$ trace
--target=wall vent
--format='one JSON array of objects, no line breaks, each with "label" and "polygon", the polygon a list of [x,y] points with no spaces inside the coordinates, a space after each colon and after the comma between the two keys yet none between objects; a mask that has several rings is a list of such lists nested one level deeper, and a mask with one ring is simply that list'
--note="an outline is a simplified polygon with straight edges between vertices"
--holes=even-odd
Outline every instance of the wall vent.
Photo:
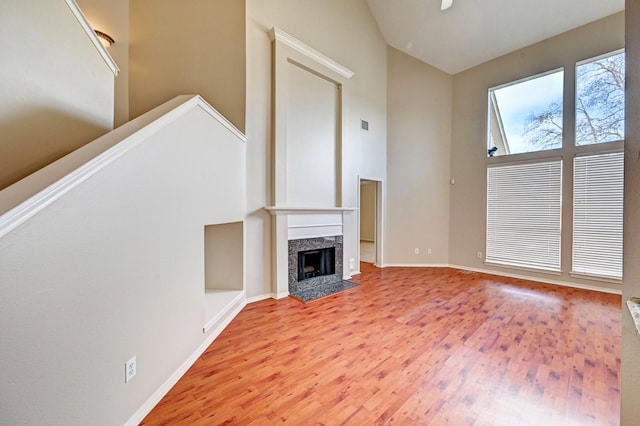
[{"label": "wall vent", "polygon": [[368,121],[366,121],[361,119],[361,130],[366,131],[370,130],[369,129],[369,125]]}]

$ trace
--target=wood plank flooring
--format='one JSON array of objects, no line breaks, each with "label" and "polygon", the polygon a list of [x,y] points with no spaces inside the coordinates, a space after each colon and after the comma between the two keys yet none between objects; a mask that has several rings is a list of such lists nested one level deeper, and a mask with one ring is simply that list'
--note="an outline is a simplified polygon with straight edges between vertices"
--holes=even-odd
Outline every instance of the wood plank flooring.
[{"label": "wood plank flooring", "polygon": [[293,299],[259,301],[246,307],[141,424],[148,425],[204,425],[227,424],[250,425],[290,424],[297,425],[370,425],[377,424],[400,425],[618,425],[621,330],[621,300],[619,296],[442,268],[378,268],[362,263],[358,287],[306,304]]}]

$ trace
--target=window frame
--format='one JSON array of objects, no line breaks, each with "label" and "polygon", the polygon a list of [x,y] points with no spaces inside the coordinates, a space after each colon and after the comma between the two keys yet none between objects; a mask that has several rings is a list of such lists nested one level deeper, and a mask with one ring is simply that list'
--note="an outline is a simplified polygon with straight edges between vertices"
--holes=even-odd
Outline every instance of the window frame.
[{"label": "window frame", "polygon": [[[491,148],[491,140],[492,142],[491,131],[492,111],[496,112],[498,128],[502,136],[508,145],[508,138],[504,129],[504,122],[501,117],[502,115],[495,93],[497,91],[504,88],[517,85],[558,73],[563,72],[563,82],[562,95],[564,103],[566,96],[566,92],[565,88],[566,82],[566,71],[565,67],[557,67],[543,72],[528,76],[506,83],[488,88],[487,129],[487,142],[486,144],[487,150]],[[563,107],[563,136],[561,146],[557,148],[546,149],[533,151],[514,153],[509,153],[497,156],[495,157],[517,156],[540,153],[541,152],[553,152],[561,150],[564,146],[565,142],[564,134],[566,121]]]},{"label": "window frame", "polygon": [[[485,149],[486,168],[499,164],[521,162],[541,161],[558,157],[562,158],[562,192],[561,211],[562,223],[560,252],[561,256],[560,271],[558,272],[532,267],[525,267],[517,265],[508,265],[487,261],[487,252],[482,259],[484,264],[503,268],[535,272],[544,274],[563,275],[584,279],[621,284],[622,279],[573,272],[573,239],[574,157],[581,156],[597,155],[614,152],[624,151],[624,140],[612,141],[594,144],[576,145],[576,132],[577,66],[610,56],[625,52],[625,47],[592,57],[579,60],[564,66],[487,88],[487,96],[486,137],[484,146],[488,149],[491,140],[490,115],[492,106],[490,97],[493,90],[522,82],[562,70],[564,70],[563,105],[563,125],[562,148],[489,157]],[[488,236],[487,232],[488,192],[485,192],[485,219],[484,223],[485,247],[486,251]],[[489,190],[485,180],[485,191]]]}]

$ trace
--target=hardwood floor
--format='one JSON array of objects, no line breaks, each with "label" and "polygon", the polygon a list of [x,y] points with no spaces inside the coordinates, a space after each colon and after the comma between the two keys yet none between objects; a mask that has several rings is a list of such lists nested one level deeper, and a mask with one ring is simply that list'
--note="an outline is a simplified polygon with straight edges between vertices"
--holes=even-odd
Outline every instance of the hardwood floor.
[{"label": "hardwood floor", "polygon": [[542,425],[618,425],[621,330],[620,296],[448,269],[397,268],[379,269],[363,263],[359,286],[336,295],[305,304],[291,298],[256,302],[245,308],[143,422],[144,425],[189,424],[203,425],[224,424],[254,425],[287,423],[297,425],[323,424]]}]

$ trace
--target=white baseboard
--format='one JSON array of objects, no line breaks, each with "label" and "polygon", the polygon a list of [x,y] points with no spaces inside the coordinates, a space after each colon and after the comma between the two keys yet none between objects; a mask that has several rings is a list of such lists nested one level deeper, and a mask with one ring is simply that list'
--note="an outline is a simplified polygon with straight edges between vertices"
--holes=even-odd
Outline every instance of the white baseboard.
[{"label": "white baseboard", "polygon": [[450,268],[465,270],[493,275],[502,276],[512,278],[521,279],[562,286],[587,290],[596,291],[604,293],[621,295],[623,291],[619,290],[583,284],[551,279],[530,276],[513,273],[477,268],[455,265],[449,265]]},{"label": "white baseboard", "polygon": [[276,294],[274,293],[267,293],[265,294],[264,294],[247,298],[247,304],[258,302],[263,300],[270,299],[268,298],[276,299]]},{"label": "white baseboard", "polygon": [[412,267],[416,268],[425,267],[442,267],[465,270],[482,273],[513,278],[522,279],[561,286],[581,289],[601,292],[604,293],[621,295],[622,291],[620,290],[571,282],[537,277],[520,274],[506,272],[479,268],[475,268],[464,266],[449,264],[407,264],[387,263],[378,267]]},{"label": "white baseboard", "polygon": [[381,268],[392,267],[406,267],[425,268],[429,267],[434,268],[451,267],[450,265],[446,264],[424,264],[392,263],[386,263],[382,265],[375,265]]},{"label": "white baseboard", "polygon": [[271,298],[276,300],[285,298],[289,296],[289,292],[275,293],[271,292],[273,293],[267,293],[260,295],[247,298],[247,304],[257,302]]},{"label": "white baseboard", "polygon": [[225,318],[220,321],[216,327],[211,330],[209,334],[202,343],[152,395],[134,414],[125,424],[125,426],[137,426],[151,411],[188,370],[230,323],[247,304],[246,299],[243,298],[240,302],[235,305],[228,313]]}]

